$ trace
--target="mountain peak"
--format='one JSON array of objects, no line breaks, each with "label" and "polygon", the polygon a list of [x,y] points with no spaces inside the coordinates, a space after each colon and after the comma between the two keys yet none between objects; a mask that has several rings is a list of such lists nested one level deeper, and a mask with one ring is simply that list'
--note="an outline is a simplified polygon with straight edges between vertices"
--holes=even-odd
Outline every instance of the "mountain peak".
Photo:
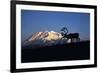
[{"label": "mountain peak", "polygon": [[64,41],[62,38],[64,37],[61,35],[62,34],[54,31],[45,31],[43,32],[38,32],[32,35],[28,40],[24,41],[23,46],[26,45],[31,45],[29,44],[34,45],[43,44],[47,45],[45,44],[50,44],[48,45],[55,43],[53,44],[60,43],[61,43],[61,40]]},{"label": "mountain peak", "polygon": [[51,40],[56,40],[62,38],[62,35],[59,33],[54,31],[50,31],[49,33],[48,31],[48,36],[43,39],[50,41]]},{"label": "mountain peak", "polygon": [[31,39],[30,37],[28,41],[33,41],[39,39],[51,41],[49,40],[56,40],[62,38],[62,35],[60,33],[53,31],[47,31],[43,32],[37,32],[37,33],[32,35]]}]

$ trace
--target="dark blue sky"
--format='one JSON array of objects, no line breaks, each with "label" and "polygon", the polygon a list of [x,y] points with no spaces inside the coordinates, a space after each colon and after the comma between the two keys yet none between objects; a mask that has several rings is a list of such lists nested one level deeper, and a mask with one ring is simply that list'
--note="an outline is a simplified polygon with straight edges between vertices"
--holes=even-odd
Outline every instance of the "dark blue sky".
[{"label": "dark blue sky", "polygon": [[77,12],[79,13],[73,12],[62,12],[48,11],[44,11],[28,10],[21,10],[21,30],[22,28],[21,32],[22,36],[21,35],[22,40],[25,40],[26,39],[31,35],[37,32],[49,30],[48,31],[54,30],[52,31],[60,32],[61,28],[63,28],[64,26],[68,26],[67,27],[69,31],[69,33],[73,32],[78,33],[80,33],[80,38],[83,40],[89,40],[90,38],[90,14],[88,13],[81,13]]}]

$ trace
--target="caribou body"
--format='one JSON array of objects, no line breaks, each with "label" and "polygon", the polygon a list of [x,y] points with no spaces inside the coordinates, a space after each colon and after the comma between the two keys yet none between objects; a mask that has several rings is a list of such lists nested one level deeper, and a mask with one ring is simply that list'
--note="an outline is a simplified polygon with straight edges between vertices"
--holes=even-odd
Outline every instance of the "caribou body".
[{"label": "caribou body", "polygon": [[80,40],[79,35],[79,33],[70,33],[64,36],[65,37],[69,40],[70,38],[71,42],[77,41],[76,42]]},{"label": "caribou body", "polygon": [[67,27],[65,27],[61,29],[62,32],[61,33],[63,37],[69,39],[66,41],[71,40],[71,42],[77,41],[75,42],[80,41],[79,34],[80,33],[68,33],[68,31]]}]

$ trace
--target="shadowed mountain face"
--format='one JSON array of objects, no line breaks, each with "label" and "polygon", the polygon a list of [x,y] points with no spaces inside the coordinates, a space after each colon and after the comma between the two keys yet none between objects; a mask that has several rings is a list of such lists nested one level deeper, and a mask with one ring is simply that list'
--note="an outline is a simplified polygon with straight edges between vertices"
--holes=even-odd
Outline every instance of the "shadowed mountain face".
[{"label": "shadowed mountain face", "polygon": [[49,32],[47,31],[43,32],[40,32],[33,34],[30,38],[26,40],[22,43],[22,47],[29,47],[33,48],[45,46],[57,45],[58,44],[63,44],[67,43],[67,38],[63,38],[63,37],[60,33],[52,31]]},{"label": "shadowed mountain face", "polygon": [[63,37],[60,33],[52,31],[49,32],[47,31],[44,32],[40,32],[36,33],[31,36],[26,40],[22,43],[21,55],[22,59],[21,57],[21,62],[25,63],[26,62],[38,62],[51,61],[55,61],[70,60],[85,60],[90,59],[90,42],[89,40],[85,41],[75,42],[70,42],[69,40],[69,43],[67,38],[63,38]]}]

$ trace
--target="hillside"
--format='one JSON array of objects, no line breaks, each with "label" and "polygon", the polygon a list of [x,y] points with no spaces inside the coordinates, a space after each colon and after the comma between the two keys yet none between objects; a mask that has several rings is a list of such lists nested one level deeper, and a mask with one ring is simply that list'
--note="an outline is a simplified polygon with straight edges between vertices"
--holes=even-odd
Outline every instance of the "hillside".
[{"label": "hillside", "polygon": [[38,62],[51,61],[55,61],[70,60],[85,60],[90,58],[90,41],[83,41],[79,42],[73,43],[60,44],[53,46],[49,46],[37,48],[32,48],[28,47],[30,48],[26,47],[28,48],[22,47],[22,51],[20,52],[22,52],[21,59],[23,60],[20,60],[24,63],[25,62]]}]

